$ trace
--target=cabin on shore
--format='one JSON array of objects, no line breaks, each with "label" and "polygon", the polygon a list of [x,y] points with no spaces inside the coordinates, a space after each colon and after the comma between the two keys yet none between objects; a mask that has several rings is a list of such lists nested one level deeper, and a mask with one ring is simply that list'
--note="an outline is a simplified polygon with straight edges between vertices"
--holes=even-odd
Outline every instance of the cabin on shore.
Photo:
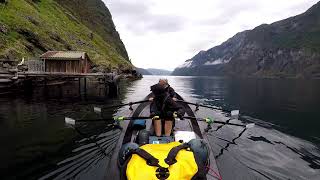
[{"label": "cabin on shore", "polygon": [[90,68],[93,64],[88,55],[86,52],[76,51],[48,51],[40,56],[40,58],[43,62],[44,64],[44,68],[45,72],[53,72],[74,73],[88,73],[90,72]]}]

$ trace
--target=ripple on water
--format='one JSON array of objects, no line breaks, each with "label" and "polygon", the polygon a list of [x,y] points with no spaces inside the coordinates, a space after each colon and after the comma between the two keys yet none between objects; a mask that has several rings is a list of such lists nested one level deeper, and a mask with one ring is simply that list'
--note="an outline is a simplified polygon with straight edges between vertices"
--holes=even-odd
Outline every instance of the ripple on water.
[{"label": "ripple on water", "polygon": [[[224,129],[224,133],[213,132],[212,136],[216,136],[213,140],[215,152],[219,152],[218,163],[219,167],[226,179],[231,179],[232,176],[240,175],[239,173],[244,173],[243,176],[249,179],[259,178],[274,179],[304,179],[308,180],[313,179],[315,180],[320,178],[320,156],[319,149],[309,142],[287,135],[275,130],[266,129],[259,126],[248,130],[238,139],[234,140],[233,138],[238,137],[234,135],[235,129],[232,128]],[[232,169],[241,169],[243,168],[248,170],[241,172],[236,171],[238,174],[234,174]],[[217,136],[222,136],[226,139],[221,141]],[[247,175],[250,171],[256,172],[253,175]],[[223,149],[223,155],[220,154]],[[230,162],[233,162],[231,166]]]},{"label": "ripple on water", "polygon": [[[102,169],[101,164],[106,164],[118,140],[120,134],[120,130],[116,129],[112,129],[108,128],[107,131],[97,135],[92,136],[89,138],[84,138],[78,142],[78,146],[72,150],[72,155],[64,160],[57,163],[57,167],[49,173],[41,177],[40,179],[83,179],[88,176],[85,174],[91,174],[97,176],[97,171],[98,173],[100,169],[100,176],[95,178],[102,179],[106,175],[101,172]],[[89,172],[94,171],[95,173]]]}]

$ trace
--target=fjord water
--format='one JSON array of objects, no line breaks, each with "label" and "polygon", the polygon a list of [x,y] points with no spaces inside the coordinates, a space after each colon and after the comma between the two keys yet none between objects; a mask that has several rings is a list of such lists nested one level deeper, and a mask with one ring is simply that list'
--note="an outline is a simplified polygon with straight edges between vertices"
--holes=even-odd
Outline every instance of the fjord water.
[{"label": "fjord water", "polygon": [[[233,79],[213,77],[169,77],[168,79],[172,87],[187,101],[219,106],[229,109],[239,109],[241,113],[239,120],[231,120],[235,123],[256,123],[256,127],[245,130],[241,127],[223,126],[219,128],[215,125],[209,134],[211,147],[217,160],[218,166],[223,179],[320,179],[320,152],[319,148],[320,136],[319,126],[320,122],[319,114],[320,100],[320,80],[272,79]],[[93,111],[94,106],[102,107],[104,117],[110,117],[114,115],[130,115],[128,107],[108,110],[103,107],[115,104],[140,100],[150,92],[149,87],[158,81],[159,77],[155,76],[146,76],[142,79],[132,82],[121,82],[121,95],[116,98],[107,98],[99,85],[89,85],[86,96],[73,85],[60,88],[50,88],[50,93],[43,93],[48,90],[40,89],[32,94],[25,94],[0,97],[0,142],[1,146],[0,155],[0,174],[3,179],[33,179],[37,178],[46,179],[68,179],[72,178],[81,179],[103,179],[109,177],[103,172],[111,162],[116,166],[116,162],[109,161],[109,157],[122,130],[110,126],[106,123],[87,123],[77,125],[77,129],[86,136],[78,134],[74,129],[65,127],[64,116],[80,119],[86,118],[90,119],[99,118]],[[227,120],[230,114],[199,108],[198,117],[204,117],[211,116],[218,120]],[[100,146],[105,149],[107,156],[103,154],[93,141],[97,141]]]}]

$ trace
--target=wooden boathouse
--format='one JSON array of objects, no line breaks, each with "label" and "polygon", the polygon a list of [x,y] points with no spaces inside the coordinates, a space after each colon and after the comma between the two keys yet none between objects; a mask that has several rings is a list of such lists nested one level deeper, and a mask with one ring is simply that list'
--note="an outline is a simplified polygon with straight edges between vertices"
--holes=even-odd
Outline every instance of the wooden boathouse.
[{"label": "wooden boathouse", "polygon": [[[40,59],[30,59],[25,61],[23,57],[22,61],[18,65],[8,65],[14,61],[9,60],[0,60],[0,64],[4,66],[4,68],[0,68],[0,86],[3,85],[6,87],[22,86],[26,89],[32,91],[34,86],[42,86],[46,87],[50,85],[63,86],[61,85],[67,82],[79,81],[79,94],[86,94],[87,90],[87,80],[105,85],[105,90],[109,96],[117,96],[119,92],[118,83],[121,77],[121,75],[114,73],[94,72],[90,71],[94,64],[90,59],[87,53],[82,51],[48,51],[40,56]],[[16,64],[16,61],[13,62]]]},{"label": "wooden boathouse", "polygon": [[55,73],[57,72],[74,74],[77,73],[90,73],[90,68],[93,64],[88,55],[86,52],[76,51],[48,51],[40,56],[40,58],[43,62],[44,64],[44,68],[45,72],[51,73]]}]

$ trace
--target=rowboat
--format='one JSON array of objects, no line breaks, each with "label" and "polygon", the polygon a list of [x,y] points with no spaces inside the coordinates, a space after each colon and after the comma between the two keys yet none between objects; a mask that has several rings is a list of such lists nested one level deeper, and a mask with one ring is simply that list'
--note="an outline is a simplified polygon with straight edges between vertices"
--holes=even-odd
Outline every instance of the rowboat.
[{"label": "rowboat", "polygon": [[[220,175],[218,167],[211,148],[208,141],[209,140],[206,132],[207,124],[199,122],[195,120],[183,119],[185,120],[176,119],[172,136],[168,137],[160,137],[152,136],[153,132],[153,127],[151,119],[142,120],[132,119],[133,120],[125,121],[121,122],[121,126],[123,130],[120,135],[119,140],[115,148],[111,157],[109,165],[107,166],[106,177],[108,179],[112,177],[112,179],[122,179],[123,175],[120,167],[114,162],[119,162],[119,153],[124,145],[131,143],[138,143],[137,140],[140,132],[147,130],[150,134],[148,143],[155,144],[168,143],[172,141],[176,141],[185,142],[191,139],[199,139],[206,143],[209,150],[207,161],[205,166],[206,178],[209,179],[222,179]],[[150,117],[150,102],[146,101],[132,108],[131,117]],[[187,116],[192,117],[197,117],[193,109],[187,104],[183,103],[183,98],[177,94],[178,103],[185,109]],[[144,100],[148,100],[152,96],[149,94]]]}]

